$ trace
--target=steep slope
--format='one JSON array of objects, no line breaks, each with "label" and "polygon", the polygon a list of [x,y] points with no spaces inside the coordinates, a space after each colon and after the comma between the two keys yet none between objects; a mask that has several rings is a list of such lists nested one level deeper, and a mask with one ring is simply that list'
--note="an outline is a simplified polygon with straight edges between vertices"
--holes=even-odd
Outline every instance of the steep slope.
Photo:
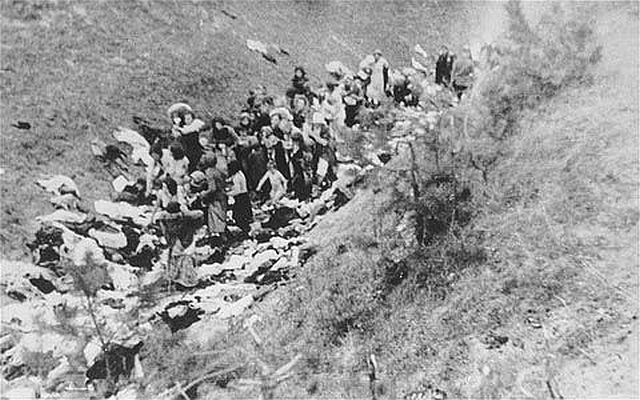
[{"label": "steep slope", "polygon": [[[369,395],[367,356],[376,354],[381,398],[394,398],[429,383],[455,398],[638,398],[638,377],[639,180],[638,133],[638,4],[583,4],[596,19],[596,39],[602,46],[602,60],[595,66],[593,82],[572,86],[525,115],[520,133],[504,143],[503,151],[479,197],[483,200],[471,229],[480,238],[487,258],[479,267],[465,270],[455,277],[444,300],[432,297],[428,288],[409,281],[399,284],[387,302],[379,302],[381,274],[388,272],[384,242],[402,218],[402,209],[380,210],[384,192],[366,191],[315,229],[312,237],[318,251],[298,275],[298,284],[260,312],[272,354],[283,359],[299,351],[307,356],[304,373],[280,392],[305,397],[361,397]],[[381,304],[389,309],[371,309]]]},{"label": "steep slope", "polygon": [[[288,83],[294,65],[301,64],[307,67],[318,85],[324,78],[323,65],[334,59],[353,66],[366,54],[377,47],[382,48],[393,65],[408,65],[414,44],[420,43],[429,51],[435,51],[441,42],[460,44],[467,33],[464,29],[476,6],[471,4],[391,1],[387,2],[294,1],[276,2],[230,1],[109,1],[103,2],[79,1],[2,0],[0,12],[2,20],[0,85],[2,92],[0,113],[2,185],[2,228],[0,232],[3,253],[15,258],[26,255],[24,244],[32,232],[32,219],[44,210],[46,201],[31,183],[41,174],[62,173],[75,178],[88,199],[104,198],[108,193],[109,175],[90,157],[89,144],[94,137],[109,139],[111,131],[119,125],[130,125],[132,115],[142,116],[160,127],[166,124],[164,112],[172,102],[187,101],[206,119],[216,115],[234,118],[249,89],[264,83],[273,93],[282,93]],[[278,65],[271,64],[246,48],[246,39],[260,40],[280,46],[290,54],[277,54]],[[31,123],[31,130],[21,130],[11,126],[19,120]]]}]

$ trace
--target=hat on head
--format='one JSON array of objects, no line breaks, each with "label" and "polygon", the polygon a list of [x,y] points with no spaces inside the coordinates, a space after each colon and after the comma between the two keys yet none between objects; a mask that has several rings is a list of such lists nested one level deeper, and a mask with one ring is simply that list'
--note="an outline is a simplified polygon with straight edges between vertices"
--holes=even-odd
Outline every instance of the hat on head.
[{"label": "hat on head", "polygon": [[174,114],[178,113],[182,113],[189,112],[193,113],[193,109],[188,105],[185,103],[175,103],[168,108],[167,113],[170,117]]},{"label": "hat on head", "polygon": [[274,115],[279,115],[281,119],[286,120],[293,120],[293,117],[291,113],[287,108],[283,107],[279,107],[272,110],[269,114],[271,118]]},{"label": "hat on head", "polygon": [[375,49],[372,54],[374,55],[378,54],[376,55],[382,55],[382,51],[379,49]]},{"label": "hat on head", "polygon": [[195,171],[190,175],[191,183],[195,185],[199,185],[205,182],[206,178],[205,174],[201,171]]}]

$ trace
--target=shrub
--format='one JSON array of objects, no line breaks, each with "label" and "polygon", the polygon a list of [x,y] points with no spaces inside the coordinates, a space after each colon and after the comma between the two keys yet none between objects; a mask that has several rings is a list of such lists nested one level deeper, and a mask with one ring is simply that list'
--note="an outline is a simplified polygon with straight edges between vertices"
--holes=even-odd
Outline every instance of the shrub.
[{"label": "shrub", "polygon": [[510,0],[506,7],[508,18],[507,41],[497,46],[497,52],[500,56],[496,68],[489,73],[479,88],[478,101],[486,111],[486,123],[483,129],[495,139],[502,139],[513,134],[522,111],[533,107],[556,94],[560,90],[570,85],[589,81],[591,77],[588,68],[601,58],[600,47],[594,42],[593,22],[576,13],[567,12],[560,4],[554,4],[552,12],[543,16],[538,24],[533,27],[525,18],[519,0]]}]

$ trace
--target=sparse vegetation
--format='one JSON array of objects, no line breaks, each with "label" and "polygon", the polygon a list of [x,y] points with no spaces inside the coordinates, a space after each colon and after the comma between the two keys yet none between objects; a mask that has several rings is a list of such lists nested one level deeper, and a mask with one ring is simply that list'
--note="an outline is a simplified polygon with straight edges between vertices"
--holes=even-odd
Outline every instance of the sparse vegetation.
[{"label": "sparse vegetation", "polygon": [[[190,398],[224,390],[233,379],[261,377],[261,361],[280,366],[302,353],[296,377],[272,390],[298,397],[363,397],[375,392],[393,399],[423,383],[433,383],[454,398],[558,397],[558,379],[566,379],[565,364],[592,352],[588,348],[612,337],[637,320],[637,160],[629,142],[637,147],[638,136],[628,131],[637,125],[637,67],[634,87],[623,95],[594,79],[601,52],[593,23],[581,6],[556,6],[536,25],[527,21],[518,1],[507,4],[509,27],[505,43],[499,43],[497,69],[486,74],[467,101],[445,114],[435,129],[427,127],[418,115],[406,128],[426,132],[421,138],[397,150],[400,154],[367,182],[368,187],[320,228],[317,251],[289,284],[256,311],[263,313],[260,354],[247,349],[248,337],[238,325],[220,342],[196,345],[165,329],[155,330],[142,349],[148,393],[156,393],[195,381],[209,370],[225,372],[187,393]],[[163,105],[178,94],[187,99],[206,99],[214,110],[231,114],[232,106],[213,95],[221,91],[238,100],[248,84],[236,75],[224,75],[238,55],[222,52],[206,56],[206,40],[184,62],[197,78],[192,83],[178,79],[165,89],[167,70],[178,69],[178,58],[159,53],[146,87],[120,91],[126,100],[145,98],[133,111],[160,113]],[[362,157],[362,143],[385,143],[398,116],[385,107],[363,117],[363,125],[372,132],[347,138],[350,156]],[[36,146],[36,137],[12,139],[11,148],[22,148],[32,160],[50,162],[81,134]],[[84,110],[64,119],[72,128],[97,134],[104,125],[120,122],[119,108],[108,118]],[[170,18],[148,8],[150,19],[171,19],[169,27],[189,19],[191,4],[179,13],[168,4]],[[104,277],[81,272],[77,281],[89,300]],[[371,353],[380,361],[379,379],[372,391],[366,378]],[[40,20],[46,10],[37,6],[17,8],[21,20]],[[126,65],[127,85],[140,71],[126,53],[112,63]],[[11,216],[14,229],[26,218],[13,205],[3,206],[3,219]],[[560,390],[565,397],[585,396],[570,379]],[[228,55],[216,78],[208,78],[205,66],[223,59]],[[284,80],[275,70],[258,78]],[[17,165],[15,155],[3,155],[3,161]],[[122,100],[109,95],[105,104]],[[121,4],[106,12],[120,13]],[[205,35],[192,26],[190,34]],[[85,180],[101,174],[90,171]],[[73,161],[82,166],[84,157]]]}]

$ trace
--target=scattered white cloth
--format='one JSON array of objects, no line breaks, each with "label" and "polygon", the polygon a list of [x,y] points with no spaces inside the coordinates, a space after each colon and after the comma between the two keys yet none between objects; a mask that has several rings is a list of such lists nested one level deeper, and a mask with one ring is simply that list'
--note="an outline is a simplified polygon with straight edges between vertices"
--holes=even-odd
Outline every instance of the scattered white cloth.
[{"label": "scattered white cloth", "polygon": [[130,185],[130,183],[128,179],[122,175],[120,175],[112,181],[112,185],[115,191],[119,193],[123,191],[126,186]]},{"label": "scattered white cloth", "polygon": [[89,236],[97,240],[100,245],[106,247],[116,249],[126,247],[127,243],[127,239],[123,232],[120,231],[116,232],[107,232],[99,230],[93,228],[88,231]]},{"label": "scattered white cloth", "polygon": [[43,216],[39,216],[35,218],[37,221],[42,223],[47,222],[61,222],[78,223],[82,223],[86,221],[87,215],[66,210],[60,209],[50,214]]},{"label": "scattered white cloth", "polygon": [[266,55],[268,54],[268,50],[267,45],[259,41],[249,40],[247,40],[246,43],[248,48],[252,51],[258,52],[262,54]]},{"label": "scattered white cloth", "polygon": [[125,142],[132,146],[133,150],[131,156],[132,161],[136,163],[140,161],[148,166],[152,164],[153,160],[149,153],[150,149],[150,144],[145,138],[135,131],[120,126],[113,134],[114,138],[120,142]]},{"label": "scattered white cloth", "polygon": [[94,204],[95,211],[100,214],[106,215],[114,219],[130,218],[136,220],[136,219],[144,216],[146,209],[141,207],[137,207],[125,202],[117,202],[119,203],[103,200],[97,200]]},{"label": "scattered white cloth", "polygon": [[167,113],[170,118],[172,114],[180,111],[184,111],[193,112],[192,108],[190,106],[185,103],[175,103],[168,108]]},{"label": "scattered white cloth", "polygon": [[78,204],[79,199],[75,194],[67,193],[68,194],[57,195],[50,198],[50,201],[55,208],[67,210],[71,210],[78,209],[79,203]]},{"label": "scattered white cloth", "polygon": [[75,193],[76,196],[80,196],[76,183],[70,178],[64,175],[56,175],[46,179],[41,179],[35,182],[46,190],[56,195],[60,195],[68,193]]},{"label": "scattered white cloth", "polygon": [[341,62],[339,61],[331,61],[325,65],[325,68],[327,72],[336,74],[345,75],[353,75],[352,71]]}]

